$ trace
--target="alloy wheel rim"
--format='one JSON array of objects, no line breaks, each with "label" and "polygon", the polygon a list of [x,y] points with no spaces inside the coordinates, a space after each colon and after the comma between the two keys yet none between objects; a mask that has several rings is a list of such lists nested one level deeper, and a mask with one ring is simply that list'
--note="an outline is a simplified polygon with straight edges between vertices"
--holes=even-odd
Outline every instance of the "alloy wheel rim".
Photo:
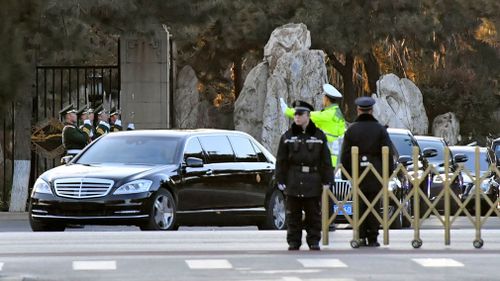
[{"label": "alloy wheel rim", "polygon": [[154,213],[155,222],[160,229],[167,229],[172,225],[174,216],[173,204],[170,199],[166,196],[162,195],[155,200],[154,207],[155,212]]}]

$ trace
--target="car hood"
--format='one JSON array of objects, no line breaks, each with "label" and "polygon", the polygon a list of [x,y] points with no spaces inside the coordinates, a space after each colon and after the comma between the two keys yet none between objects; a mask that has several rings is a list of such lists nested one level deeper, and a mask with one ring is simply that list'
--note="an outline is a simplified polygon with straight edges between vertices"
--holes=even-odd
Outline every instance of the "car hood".
[{"label": "car hood", "polygon": [[147,165],[134,165],[112,164],[86,165],[76,164],[72,164],[68,165],[60,166],[44,173],[41,177],[45,180],[51,182],[57,179],[70,178],[97,178],[110,179],[118,182],[124,179],[132,179],[144,177],[156,173],[168,173],[174,171],[178,167],[175,165],[157,165],[153,166]]}]

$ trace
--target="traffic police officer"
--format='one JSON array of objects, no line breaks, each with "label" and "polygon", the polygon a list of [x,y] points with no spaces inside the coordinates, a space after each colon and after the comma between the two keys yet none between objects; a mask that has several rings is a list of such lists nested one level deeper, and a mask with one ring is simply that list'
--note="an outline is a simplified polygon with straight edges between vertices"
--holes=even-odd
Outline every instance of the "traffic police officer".
[{"label": "traffic police officer", "polygon": [[[294,122],[289,130],[281,136],[277,155],[276,174],[279,189],[284,191],[286,196],[287,220],[287,241],[289,245],[289,250],[299,250],[302,240],[302,230],[305,226],[307,233],[306,240],[311,250],[320,250],[319,243],[321,236],[321,202],[322,186],[332,184],[333,176],[330,155],[325,134],[310,120],[310,114],[313,109],[312,105],[302,101],[297,101],[293,103],[294,109]],[[302,211],[304,211],[306,220],[302,221]]]},{"label": "traffic police officer", "polygon": [[71,104],[66,107],[62,109],[59,113],[64,120],[64,126],[62,132],[62,143],[66,150],[66,155],[73,156],[79,153],[87,144],[87,135],[78,128],[76,124],[77,120],[76,110]]},{"label": "traffic police officer", "polygon": [[[310,117],[316,126],[324,132],[327,138],[331,156],[331,163],[334,168],[337,164],[337,160],[340,150],[340,139],[344,134],[346,127],[345,120],[339,106],[339,103],[342,98],[342,94],[333,86],[330,84],[323,84],[323,94],[324,92],[323,103],[324,109],[320,111],[312,111]],[[282,110],[287,117],[292,118],[294,117],[294,108],[288,108],[283,98],[280,98],[280,102]]]},{"label": "traffic police officer", "polygon": [[[359,147],[359,166],[361,174],[369,164],[372,164],[378,173],[382,175],[382,147],[386,146],[389,147],[389,174],[394,170],[393,160],[392,143],[385,127],[378,122],[372,115],[375,101],[372,97],[361,97],[355,100],[357,107],[357,112],[358,116],[354,123],[350,125],[345,133],[342,147],[341,162],[350,175],[352,172],[352,159],[351,148],[355,146]],[[379,222],[371,211],[364,221],[360,224],[360,246],[366,246],[377,247],[381,245],[377,241]],[[382,184],[371,171],[370,171],[359,185],[360,189],[369,201],[373,201],[382,188]],[[359,197],[360,207],[359,213],[360,217],[367,211],[367,206],[363,200]]]},{"label": "traffic police officer", "polygon": [[120,116],[121,112],[115,108],[114,107],[111,111],[110,116],[110,123],[111,125],[110,132],[118,132],[123,130],[122,125],[122,121],[121,123]]},{"label": "traffic police officer", "polygon": [[93,119],[93,112],[92,108],[84,107],[78,111],[77,115],[79,115],[82,122],[82,125],[80,125],[79,129],[85,133],[88,136],[89,144],[95,132],[95,130],[93,124],[92,125]]},{"label": "traffic police officer", "polygon": [[96,110],[98,117],[99,122],[97,127],[96,129],[96,133],[94,136],[94,140],[101,136],[106,134],[110,132],[110,126],[108,122],[108,116],[105,110],[101,104]]}]

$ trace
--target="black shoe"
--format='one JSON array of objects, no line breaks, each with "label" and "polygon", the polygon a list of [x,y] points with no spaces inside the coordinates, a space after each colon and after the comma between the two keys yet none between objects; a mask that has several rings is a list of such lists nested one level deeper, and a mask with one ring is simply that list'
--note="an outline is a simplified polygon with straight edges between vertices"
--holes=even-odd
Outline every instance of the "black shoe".
[{"label": "black shoe", "polygon": [[289,245],[288,250],[291,251],[298,251],[300,249],[300,245]]},{"label": "black shoe", "polygon": [[380,247],[380,243],[376,241],[371,241],[373,242],[369,242],[367,246],[370,247]]},{"label": "black shoe", "polygon": [[320,251],[320,246],[318,245],[309,245],[309,249],[312,251]]}]

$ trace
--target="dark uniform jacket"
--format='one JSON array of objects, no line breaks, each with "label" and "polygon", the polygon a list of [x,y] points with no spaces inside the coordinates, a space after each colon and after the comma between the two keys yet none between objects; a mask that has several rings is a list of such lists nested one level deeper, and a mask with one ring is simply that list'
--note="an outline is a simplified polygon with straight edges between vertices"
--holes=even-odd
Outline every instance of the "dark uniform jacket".
[{"label": "dark uniform jacket", "polygon": [[112,125],[111,126],[110,132],[118,132],[123,130],[122,126],[114,124]]},{"label": "dark uniform jacket", "polygon": [[[385,127],[380,124],[371,114],[361,114],[347,130],[344,137],[341,154],[341,163],[350,175],[352,175],[351,148],[355,146],[359,147],[359,176],[363,173],[368,163],[372,164],[378,173],[382,176],[382,146],[389,146],[389,171],[390,175],[394,171],[393,152],[393,146],[389,136]],[[363,180],[360,184],[360,190],[368,192],[377,192],[381,189],[382,183],[376,178],[374,174],[370,172]]]},{"label": "dark uniform jacket", "polygon": [[88,141],[87,135],[83,132],[75,125],[66,122],[62,132],[62,136],[63,144],[66,150],[75,149],[82,149],[87,145]]},{"label": "dark uniform jacket", "polygon": [[95,134],[95,130],[93,126],[90,124],[84,124],[80,126],[80,130],[84,132],[87,136],[89,141],[90,143],[90,141]]},{"label": "dark uniform jacket", "polygon": [[104,124],[100,122],[99,123],[96,129],[96,133],[94,135],[94,140],[98,138],[102,135],[106,134],[110,132],[110,128]]},{"label": "dark uniform jacket", "polygon": [[285,193],[287,196],[302,197],[312,197],[321,196],[322,192],[322,185],[333,183],[333,172],[331,164],[330,152],[325,134],[314,125],[311,120],[304,133],[301,127],[294,123],[290,129],[281,137],[277,155],[276,172],[276,176],[278,183],[286,185]]}]

